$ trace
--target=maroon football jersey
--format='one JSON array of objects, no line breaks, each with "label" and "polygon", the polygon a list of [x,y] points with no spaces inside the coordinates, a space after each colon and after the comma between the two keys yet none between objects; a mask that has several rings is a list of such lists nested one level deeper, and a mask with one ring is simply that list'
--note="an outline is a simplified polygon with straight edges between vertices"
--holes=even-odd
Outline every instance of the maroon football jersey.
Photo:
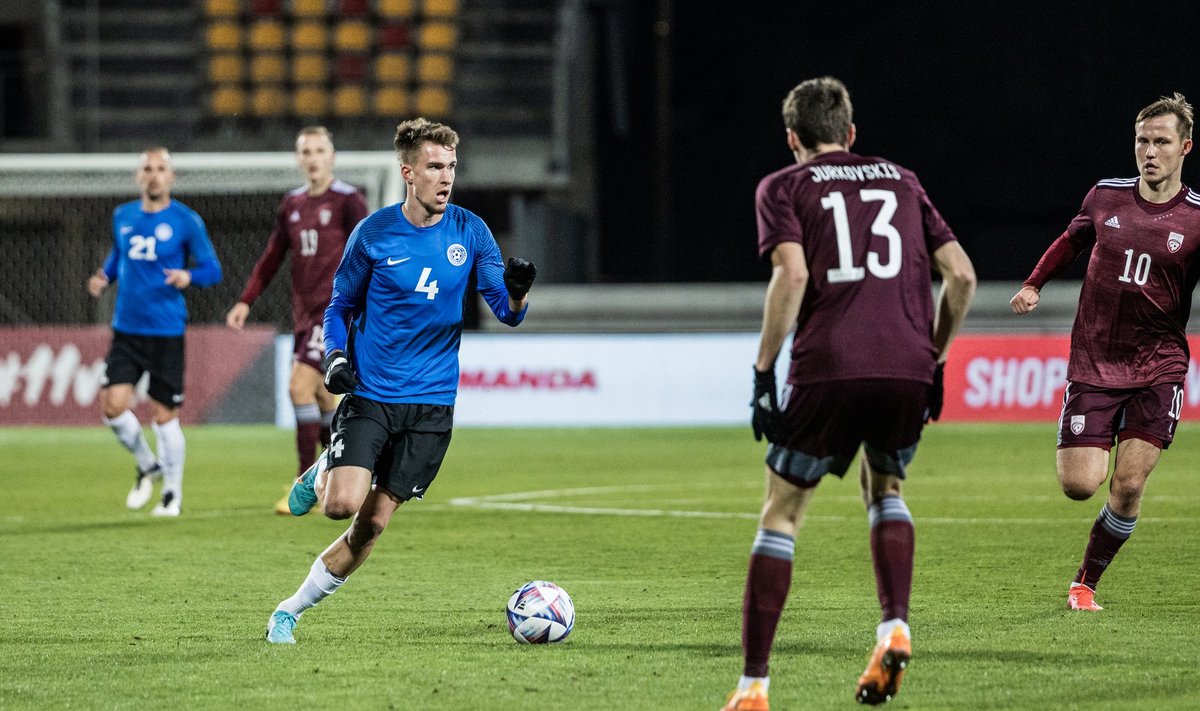
[{"label": "maroon football jersey", "polygon": [[[1080,211],[1058,242],[1070,247],[1072,258],[1092,246],[1072,333],[1067,379],[1107,388],[1133,388],[1184,380],[1189,366],[1189,352],[1185,332],[1200,267],[1200,195],[1183,186],[1179,194],[1166,203],[1149,203],[1138,194],[1138,178],[1102,180],[1087,194]],[[1026,283],[1040,288],[1055,272],[1047,273],[1042,263]]]},{"label": "maroon football jersey", "polygon": [[277,272],[289,248],[291,253],[293,330],[306,330],[323,323],[324,312],[331,298],[333,275],[341,259],[347,239],[354,228],[368,213],[364,198],[356,188],[340,180],[335,180],[321,196],[310,197],[306,186],[288,192],[281,202],[266,250],[257,262],[239,301],[252,305]]},{"label": "maroon football jersey", "polygon": [[955,237],[912,172],[882,158],[862,156],[848,152],[832,152],[773,173],[759,182],[756,199],[760,257],[767,258],[775,246],[788,240],[802,245],[810,275],[800,308],[788,381],[795,384],[861,378],[892,378],[931,382],[936,353],[931,341],[933,313],[930,254]]}]

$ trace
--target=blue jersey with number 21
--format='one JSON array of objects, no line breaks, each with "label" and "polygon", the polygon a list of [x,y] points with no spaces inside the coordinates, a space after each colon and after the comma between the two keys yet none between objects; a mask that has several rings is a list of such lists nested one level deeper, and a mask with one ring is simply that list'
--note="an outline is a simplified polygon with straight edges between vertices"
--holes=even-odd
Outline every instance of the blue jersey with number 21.
[{"label": "blue jersey with number 21", "polygon": [[183,291],[165,283],[167,269],[191,269],[192,285],[202,287],[214,285],[222,279],[222,270],[202,219],[193,210],[173,199],[165,209],[155,212],[143,211],[140,199],[117,206],[113,215],[113,246],[102,268],[106,277],[118,286],[113,324],[113,330],[128,334],[147,336],[180,336],[184,334],[187,314]]},{"label": "blue jersey with number 21", "polygon": [[464,297],[472,269],[477,273],[478,289],[499,321],[514,327],[522,321],[526,310],[516,313],[509,309],[500,249],[483,219],[451,203],[439,222],[429,227],[416,227],[405,218],[398,203],[376,211],[360,223],[351,234],[334,277],[333,295],[324,319],[326,352],[346,348],[349,322],[356,330],[350,359],[359,382],[354,394],[381,402],[454,405],[459,379],[458,349],[460,343]]}]

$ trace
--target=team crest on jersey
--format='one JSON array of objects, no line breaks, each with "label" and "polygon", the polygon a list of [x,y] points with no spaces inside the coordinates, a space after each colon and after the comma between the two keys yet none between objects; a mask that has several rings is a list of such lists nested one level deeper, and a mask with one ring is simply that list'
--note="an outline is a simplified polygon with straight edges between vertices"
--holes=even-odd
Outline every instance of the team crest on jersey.
[{"label": "team crest on jersey", "polygon": [[467,251],[465,247],[459,243],[455,243],[448,247],[446,255],[450,263],[455,266],[461,266],[467,261]]},{"label": "team crest on jersey", "polygon": [[1070,429],[1073,434],[1078,435],[1084,430],[1085,424],[1085,415],[1071,415]]},{"label": "team crest on jersey", "polygon": [[1184,236],[1175,232],[1170,232],[1167,243],[1169,252],[1174,253],[1178,252],[1183,244]]},{"label": "team crest on jersey", "polygon": [[155,227],[154,234],[157,239],[161,241],[169,240],[173,235],[173,231],[170,225],[165,223],[160,223]]},{"label": "team crest on jersey", "polygon": [[295,223],[300,222],[301,218],[300,214],[298,210],[294,210],[289,217],[289,221]]},{"label": "team crest on jersey", "polygon": [[322,226],[327,226],[331,219],[332,215],[332,211],[329,209],[321,209],[319,212],[319,221]]}]

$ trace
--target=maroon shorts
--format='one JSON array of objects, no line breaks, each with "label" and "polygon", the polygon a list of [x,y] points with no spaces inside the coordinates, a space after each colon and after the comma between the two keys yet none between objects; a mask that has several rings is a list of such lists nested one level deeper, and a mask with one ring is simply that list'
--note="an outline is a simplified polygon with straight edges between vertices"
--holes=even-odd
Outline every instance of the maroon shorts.
[{"label": "maroon shorts", "polygon": [[323,372],[324,347],[323,324],[317,324],[307,328],[296,330],[294,334],[294,359],[299,362],[305,363]]},{"label": "maroon shorts", "polygon": [[785,420],[785,437],[768,447],[766,462],[771,469],[788,481],[800,487],[814,487],[827,472],[842,477],[860,446],[864,444],[864,455],[875,471],[904,478],[906,466],[912,461],[923,428],[929,384],[917,381],[888,379],[866,379],[815,383],[793,386],[785,389],[782,407]]},{"label": "maroon shorts", "polygon": [[1111,389],[1068,380],[1058,430],[1058,447],[1099,447],[1108,451],[1114,442],[1132,438],[1141,439],[1165,450],[1172,441],[1182,405],[1184,388],[1182,383],[1168,383],[1133,389]]}]

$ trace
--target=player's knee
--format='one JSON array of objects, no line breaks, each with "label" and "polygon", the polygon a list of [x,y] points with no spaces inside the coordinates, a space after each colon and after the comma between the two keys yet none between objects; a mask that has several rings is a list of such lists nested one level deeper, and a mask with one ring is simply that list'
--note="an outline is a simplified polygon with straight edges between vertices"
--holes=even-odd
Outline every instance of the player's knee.
[{"label": "player's knee", "polygon": [[344,520],[353,516],[358,510],[358,504],[343,497],[328,496],[323,505],[323,511],[328,518],[336,520]]},{"label": "player's knee", "polygon": [[1093,496],[1103,481],[1103,476],[1098,478],[1094,476],[1080,476],[1060,471],[1059,476],[1060,485],[1063,492],[1069,499],[1081,501],[1086,500]]}]

